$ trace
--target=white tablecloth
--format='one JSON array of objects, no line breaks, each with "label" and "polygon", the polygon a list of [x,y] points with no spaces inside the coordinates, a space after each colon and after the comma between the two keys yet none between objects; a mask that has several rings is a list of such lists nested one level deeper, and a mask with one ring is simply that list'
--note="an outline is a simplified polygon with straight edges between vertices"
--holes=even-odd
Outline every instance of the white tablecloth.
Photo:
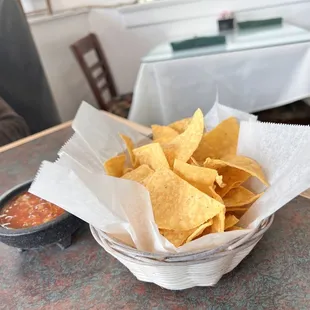
[{"label": "white tablecloth", "polygon": [[136,85],[134,99],[130,113],[129,119],[144,125],[159,124],[167,124],[179,119],[192,115],[198,107],[202,109],[204,113],[208,112],[214,103],[217,90],[219,94],[219,101],[225,105],[248,112],[254,112],[283,105],[303,98],[310,97],[310,42],[297,43],[260,48],[250,49],[206,55],[198,55],[193,57],[143,63],[141,66]]}]

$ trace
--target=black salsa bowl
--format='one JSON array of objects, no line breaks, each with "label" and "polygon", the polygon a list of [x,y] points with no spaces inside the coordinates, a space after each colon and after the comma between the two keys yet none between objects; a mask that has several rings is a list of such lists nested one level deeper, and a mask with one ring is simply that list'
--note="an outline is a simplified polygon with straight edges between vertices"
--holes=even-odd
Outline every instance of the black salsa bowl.
[{"label": "black salsa bowl", "polygon": [[[65,248],[71,245],[71,236],[78,228],[82,226],[84,222],[80,219],[65,211],[65,213],[46,223],[36,226],[23,229],[10,229],[0,226],[0,242],[24,250],[41,247],[50,244],[58,244],[61,248]],[[0,198],[0,210],[6,206],[13,199],[20,194],[27,191],[30,187],[32,180],[30,180],[13,188],[5,193]]]}]

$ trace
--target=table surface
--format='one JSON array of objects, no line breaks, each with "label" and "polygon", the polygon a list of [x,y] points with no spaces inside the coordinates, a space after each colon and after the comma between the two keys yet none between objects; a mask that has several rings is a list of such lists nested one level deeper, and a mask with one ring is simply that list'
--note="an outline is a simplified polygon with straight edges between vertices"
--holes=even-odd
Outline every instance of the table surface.
[{"label": "table surface", "polygon": [[[149,52],[142,60],[143,63],[157,62],[185,58],[233,52],[253,49],[270,47],[291,44],[306,42],[310,41],[310,31],[284,22],[281,26],[265,27],[248,30],[236,30],[233,32],[226,34],[226,44],[200,48],[196,48],[174,52],[169,41],[159,45]],[[175,41],[189,39],[188,37],[178,37]]]},{"label": "table surface", "polygon": [[[309,309],[310,299],[310,205],[310,201],[299,196],[278,212],[271,228],[251,253],[234,271],[225,276],[215,287],[207,288],[200,287],[181,291],[168,291],[154,285],[140,282],[122,265],[99,246],[92,237],[86,225],[74,235],[72,246],[64,250],[52,245],[39,249],[21,252],[0,243],[0,294],[1,298],[0,309],[58,309],[166,309]],[[66,126],[61,129],[12,148],[8,148],[0,154],[0,194],[13,186],[34,177],[42,159],[55,160],[58,149],[72,135],[72,130]]]}]

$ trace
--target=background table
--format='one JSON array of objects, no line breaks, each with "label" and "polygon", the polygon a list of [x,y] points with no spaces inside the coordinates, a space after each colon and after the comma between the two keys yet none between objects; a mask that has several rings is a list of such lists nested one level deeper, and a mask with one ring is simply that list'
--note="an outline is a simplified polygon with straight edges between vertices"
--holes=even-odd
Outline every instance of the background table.
[{"label": "background table", "polygon": [[176,52],[172,52],[170,43],[165,43],[152,50],[142,61],[136,85],[134,99],[130,113],[129,119],[144,125],[159,124],[167,124],[181,118],[190,116],[199,107],[206,113],[214,103],[218,89],[220,103],[248,112],[255,112],[283,105],[310,96],[310,32],[304,29],[284,23],[281,27],[269,27],[257,30],[249,30],[237,31],[226,36],[227,44],[223,45]]},{"label": "background table", "polygon": [[[294,309],[298,310],[309,309],[310,297],[310,247],[310,201],[299,196],[277,213],[274,224],[252,252],[235,270],[224,277],[214,288],[195,288],[177,292],[164,290],[152,284],[139,282],[129,271],[114,258],[104,251],[95,241],[86,225],[74,235],[72,246],[62,251],[56,246],[52,245],[42,248],[20,253],[15,249],[0,243],[0,293],[1,299],[0,310],[20,309],[45,310],[123,309],[155,309],[160,310],[181,309]],[[42,159],[53,160],[62,144],[71,136],[72,131],[68,123],[27,139],[0,149],[0,195],[11,187],[34,177]],[[146,135],[150,129],[132,124]]]}]

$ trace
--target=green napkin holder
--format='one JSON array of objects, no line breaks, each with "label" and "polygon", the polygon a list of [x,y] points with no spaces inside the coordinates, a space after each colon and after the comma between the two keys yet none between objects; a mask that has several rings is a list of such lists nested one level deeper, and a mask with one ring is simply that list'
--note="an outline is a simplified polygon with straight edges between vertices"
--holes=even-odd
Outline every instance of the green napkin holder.
[{"label": "green napkin holder", "polygon": [[238,22],[237,24],[239,29],[245,30],[250,29],[260,28],[263,27],[282,26],[283,19],[281,18],[271,18],[273,19],[257,20],[241,22]]},{"label": "green napkin holder", "polygon": [[171,46],[174,52],[175,51],[180,51],[190,49],[206,47],[218,45],[222,45],[226,43],[226,39],[225,36],[219,35],[218,36],[198,37],[182,41],[175,42],[171,42]]}]

